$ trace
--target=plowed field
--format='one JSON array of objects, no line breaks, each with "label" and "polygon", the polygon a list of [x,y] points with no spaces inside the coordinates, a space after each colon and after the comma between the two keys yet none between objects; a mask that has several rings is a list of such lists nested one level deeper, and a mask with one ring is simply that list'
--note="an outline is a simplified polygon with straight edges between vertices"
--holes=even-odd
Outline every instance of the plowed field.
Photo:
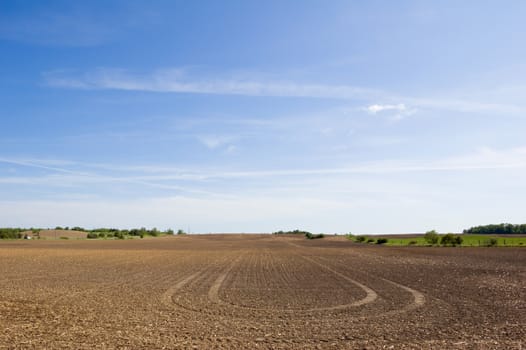
[{"label": "plowed field", "polygon": [[526,248],[398,248],[355,244],[337,237],[309,241],[301,237],[258,235],[196,235],[192,236],[120,241],[22,241],[0,242],[0,349],[90,349],[279,348],[379,349],[383,348],[484,349],[520,349],[526,345]]}]

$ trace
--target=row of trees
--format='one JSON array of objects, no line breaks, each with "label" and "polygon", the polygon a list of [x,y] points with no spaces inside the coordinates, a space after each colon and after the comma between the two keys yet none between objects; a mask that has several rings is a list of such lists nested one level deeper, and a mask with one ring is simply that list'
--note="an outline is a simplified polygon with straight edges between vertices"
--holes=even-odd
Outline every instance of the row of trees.
[{"label": "row of trees", "polygon": [[358,235],[356,236],[351,233],[350,233],[345,236],[349,239],[359,243],[369,243],[384,244],[388,242],[388,238],[381,237],[376,239],[365,235]]},{"label": "row of trees", "polygon": [[499,224],[494,224],[478,226],[472,227],[463,231],[463,233],[468,234],[526,234],[526,224],[516,224],[503,223]]},{"label": "row of trees", "polygon": [[460,235],[456,235],[449,233],[441,236],[434,230],[425,233],[424,238],[427,243],[431,245],[435,245],[439,244],[445,246],[453,246],[462,245],[463,239]]},{"label": "row of trees", "polygon": [[16,239],[23,238],[24,232],[30,231],[35,232],[35,229],[31,228],[32,229],[18,228],[0,228],[0,239]]},{"label": "row of trees", "polygon": [[[138,237],[142,238],[146,236],[157,237],[161,235],[174,235],[174,231],[171,229],[164,231],[158,230],[157,228],[147,229],[143,227],[141,228],[127,229],[105,228],[99,228],[91,230],[81,229],[77,231],[82,231],[87,232],[87,238],[91,239],[102,238],[113,238],[124,239],[128,236],[133,237]],[[184,234],[184,231],[180,230],[176,234]]]},{"label": "row of trees", "polygon": [[297,230],[287,231],[282,231],[282,230],[272,233],[275,235],[290,234],[299,235],[303,235],[308,239],[316,239],[323,238],[326,236],[322,233],[318,234],[314,234],[310,232],[296,229]]},{"label": "row of trees", "polygon": [[287,234],[293,234],[304,235],[311,234],[310,232],[296,229],[295,230],[289,231],[283,231],[281,230],[273,233],[274,235]]},{"label": "row of trees", "polygon": [[[71,230],[85,232],[88,239],[103,238],[116,238],[123,239],[127,237],[141,237],[149,236],[156,237],[162,235],[175,235],[174,231],[170,229],[163,231],[159,230],[156,228],[149,229],[143,228],[125,229],[109,228],[85,229],[81,227],[63,227],[57,226],[54,230]],[[42,230],[33,228],[29,229],[23,228],[0,228],[0,239],[19,239],[24,238],[24,235],[28,232],[35,234]],[[180,235],[185,234],[184,230],[178,230],[176,234]]]}]

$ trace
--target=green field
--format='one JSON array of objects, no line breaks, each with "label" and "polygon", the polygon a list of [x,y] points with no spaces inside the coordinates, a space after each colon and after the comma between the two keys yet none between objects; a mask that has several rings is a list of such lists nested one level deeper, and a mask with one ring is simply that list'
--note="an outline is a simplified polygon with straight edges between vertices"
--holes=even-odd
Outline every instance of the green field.
[{"label": "green field", "polygon": [[[493,235],[481,235],[461,234],[462,240],[462,244],[459,246],[469,247],[471,246],[476,247],[498,246],[496,247],[526,247],[526,237],[521,235],[521,236],[516,237]],[[424,239],[424,235],[415,235],[410,237],[404,236],[399,238],[393,235],[385,236],[376,236],[372,235],[370,236],[366,236],[367,238],[363,244],[375,244],[378,238],[384,238],[388,239],[387,243],[382,244],[389,246],[432,246]],[[374,242],[364,243],[372,239],[374,239]],[[356,236],[349,239],[355,240]],[[437,244],[434,246],[438,246],[441,244]],[[440,235],[441,238],[444,235]]]}]

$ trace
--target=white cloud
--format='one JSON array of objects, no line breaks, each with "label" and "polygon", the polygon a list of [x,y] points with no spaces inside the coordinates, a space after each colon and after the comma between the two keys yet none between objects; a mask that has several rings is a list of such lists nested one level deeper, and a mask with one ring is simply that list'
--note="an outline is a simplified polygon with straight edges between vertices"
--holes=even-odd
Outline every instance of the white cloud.
[{"label": "white cloud", "polygon": [[230,136],[214,135],[199,135],[197,138],[200,142],[208,148],[211,149],[216,149],[222,146],[228,145],[229,146],[233,146],[229,144],[233,141],[234,138]]},{"label": "white cloud", "polygon": [[399,121],[415,113],[417,111],[412,108],[408,108],[403,102],[398,104],[373,104],[368,106],[363,109],[370,114],[376,115],[375,114],[387,112],[391,112],[389,115],[389,119],[394,122]]},{"label": "white cloud", "polygon": [[403,112],[407,110],[406,106],[403,104],[395,104],[397,105],[389,104],[383,104],[385,105],[378,104],[374,104],[367,107],[366,108],[366,109],[369,113],[374,114],[384,111],[393,111]]}]

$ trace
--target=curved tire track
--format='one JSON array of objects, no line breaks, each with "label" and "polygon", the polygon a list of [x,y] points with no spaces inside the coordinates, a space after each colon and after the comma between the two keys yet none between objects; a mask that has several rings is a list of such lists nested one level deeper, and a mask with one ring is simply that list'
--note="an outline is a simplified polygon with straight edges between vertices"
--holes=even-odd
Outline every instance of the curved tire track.
[{"label": "curved tire track", "polygon": [[[338,310],[361,306],[375,301],[378,296],[376,292],[370,288],[336,271],[316,262],[312,261],[321,267],[329,271],[339,277],[361,288],[366,294],[364,298],[348,304],[342,304],[326,307],[318,307],[307,309],[280,309],[258,308],[243,306],[226,302],[221,299],[219,295],[219,292],[226,278],[234,266],[238,263],[241,257],[230,264],[224,272],[218,277],[210,288],[208,295],[209,300],[217,304],[221,304],[236,308],[256,311],[260,311],[292,313],[306,313]],[[311,259],[301,256],[303,258],[307,260]]]},{"label": "curved tire track", "polygon": [[[411,303],[399,309],[384,312],[371,316],[366,318],[378,318],[382,317],[395,315],[411,311],[416,309],[424,305],[426,301],[425,295],[419,291],[409,287],[382,277],[374,276],[382,281],[395,286],[411,294],[413,299]],[[333,272],[340,274],[340,273],[332,269],[327,266],[316,261],[311,258],[309,258],[302,256],[305,259],[312,262]]]}]

